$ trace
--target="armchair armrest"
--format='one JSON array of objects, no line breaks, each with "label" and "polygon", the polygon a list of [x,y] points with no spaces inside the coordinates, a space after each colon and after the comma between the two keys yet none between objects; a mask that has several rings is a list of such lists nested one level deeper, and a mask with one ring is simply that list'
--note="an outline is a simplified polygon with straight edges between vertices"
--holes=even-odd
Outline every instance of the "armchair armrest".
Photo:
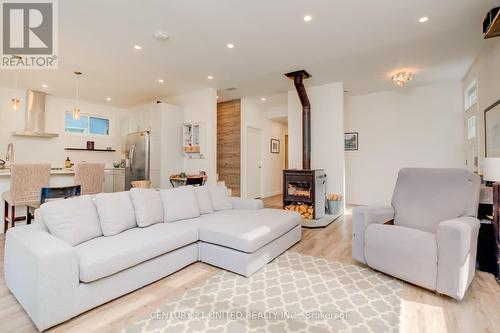
[{"label": "armchair armrest", "polygon": [[74,308],[74,296],[79,283],[79,266],[75,248],[37,227],[31,226],[20,226],[9,230],[6,235],[4,267],[5,273],[5,280],[8,287],[39,329],[43,330],[69,318]]},{"label": "armchair armrest", "polygon": [[394,218],[394,210],[392,206],[363,206],[353,208],[352,225],[352,258],[364,264],[366,264],[364,253],[365,233],[366,228],[371,224],[383,224],[390,221]]},{"label": "armchair armrest", "polygon": [[246,199],[238,197],[230,197],[230,201],[234,209],[256,210],[264,208],[263,207],[263,201],[258,199],[250,199],[246,198]]},{"label": "armchair armrest", "polygon": [[479,231],[480,223],[478,219],[474,217],[462,217],[445,221],[440,223],[437,229],[436,237],[438,250],[438,262],[437,285],[436,290],[441,293],[457,299],[462,299],[475,274],[476,257],[477,247],[477,240]]}]

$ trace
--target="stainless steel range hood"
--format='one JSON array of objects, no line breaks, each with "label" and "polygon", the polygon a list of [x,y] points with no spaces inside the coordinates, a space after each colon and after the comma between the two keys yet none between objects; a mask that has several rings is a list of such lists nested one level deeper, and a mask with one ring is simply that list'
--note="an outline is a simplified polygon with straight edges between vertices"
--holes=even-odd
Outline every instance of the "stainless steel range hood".
[{"label": "stainless steel range hood", "polygon": [[45,113],[46,94],[42,92],[31,90],[27,90],[26,102],[25,121],[25,127],[24,131],[16,131],[11,134],[17,136],[31,137],[48,138],[52,138],[60,136],[55,133],[49,133],[45,132],[45,123],[46,111]]}]

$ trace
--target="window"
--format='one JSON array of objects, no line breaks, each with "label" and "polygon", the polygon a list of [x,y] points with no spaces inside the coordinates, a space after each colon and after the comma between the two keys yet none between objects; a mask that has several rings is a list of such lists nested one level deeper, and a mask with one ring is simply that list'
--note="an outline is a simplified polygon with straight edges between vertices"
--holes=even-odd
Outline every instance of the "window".
[{"label": "window", "polygon": [[474,115],[470,117],[469,117],[467,121],[467,127],[468,139],[470,140],[476,137],[476,116]]},{"label": "window", "polygon": [[66,112],[65,117],[65,133],[74,133],[90,135],[102,135],[109,136],[110,120],[105,118],[83,114],[81,114],[80,119],[77,120],[73,119],[72,112]]},{"label": "window", "polygon": [[466,89],[465,96],[465,110],[467,110],[477,102],[477,82],[475,81],[473,81],[470,86]]}]

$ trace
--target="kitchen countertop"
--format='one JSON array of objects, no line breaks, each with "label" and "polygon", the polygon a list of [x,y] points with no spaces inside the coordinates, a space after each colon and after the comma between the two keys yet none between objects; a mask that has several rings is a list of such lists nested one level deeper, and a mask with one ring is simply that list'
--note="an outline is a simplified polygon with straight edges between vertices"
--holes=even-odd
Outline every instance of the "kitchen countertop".
[{"label": "kitchen countertop", "polygon": [[[51,175],[74,175],[75,172],[73,168],[69,169],[63,168],[53,168],[55,169],[51,169]],[[11,173],[9,168],[4,168],[6,169],[0,169],[0,177],[10,177]],[[116,170],[124,170],[124,168],[105,168],[105,171]]]}]

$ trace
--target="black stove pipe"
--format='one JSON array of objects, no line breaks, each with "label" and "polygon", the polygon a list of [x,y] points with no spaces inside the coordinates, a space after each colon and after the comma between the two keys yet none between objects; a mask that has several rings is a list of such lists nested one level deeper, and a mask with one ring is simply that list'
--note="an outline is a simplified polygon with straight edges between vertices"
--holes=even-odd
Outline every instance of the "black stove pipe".
[{"label": "black stove pipe", "polygon": [[294,81],[295,87],[302,105],[302,150],[302,168],[306,170],[311,170],[311,107],[304,84],[303,85],[303,80],[311,77],[304,69],[299,71],[291,72],[284,75],[286,76]]}]

